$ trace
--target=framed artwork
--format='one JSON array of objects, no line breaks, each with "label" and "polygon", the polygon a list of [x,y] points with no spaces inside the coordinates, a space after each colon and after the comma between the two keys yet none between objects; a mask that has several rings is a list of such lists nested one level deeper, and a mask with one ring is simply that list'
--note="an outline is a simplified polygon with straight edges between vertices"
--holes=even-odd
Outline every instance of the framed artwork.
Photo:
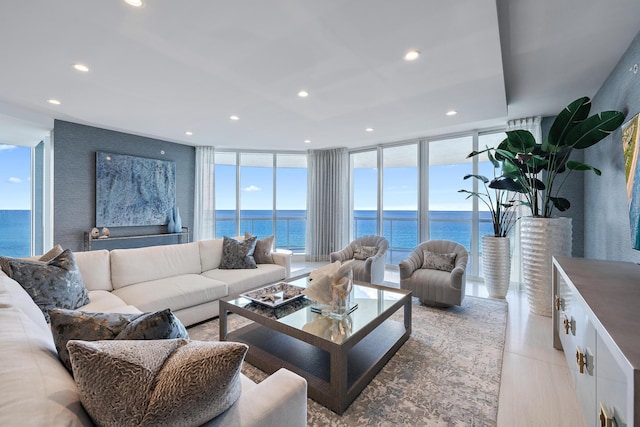
[{"label": "framed artwork", "polygon": [[630,224],[632,245],[634,249],[640,250],[640,228],[639,224],[640,218],[640,172],[638,169],[638,161],[640,146],[640,134],[639,130],[640,122],[640,114],[638,114],[622,126],[622,139],[624,154],[624,164]]},{"label": "framed artwork", "polygon": [[174,161],[168,161],[103,152],[96,152],[96,227],[105,227],[159,225],[164,225],[168,223],[169,214],[175,205],[176,181],[176,166]]}]

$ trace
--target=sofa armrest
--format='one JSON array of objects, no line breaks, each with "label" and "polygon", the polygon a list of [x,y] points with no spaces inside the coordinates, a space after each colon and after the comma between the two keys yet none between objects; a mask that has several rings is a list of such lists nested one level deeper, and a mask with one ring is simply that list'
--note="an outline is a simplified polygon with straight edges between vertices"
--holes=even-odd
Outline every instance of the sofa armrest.
[{"label": "sofa armrest", "polygon": [[272,256],[274,263],[283,266],[285,269],[285,278],[289,278],[291,271],[291,265],[292,251],[283,249],[279,249],[273,252],[272,251]]},{"label": "sofa armrest", "polygon": [[267,427],[296,426],[305,427],[307,423],[307,383],[305,379],[287,369],[280,369],[260,383],[248,390],[243,390],[239,399],[224,413],[203,425],[207,427],[220,426],[236,426]]},{"label": "sofa armrest", "polygon": [[451,272],[450,278],[451,284],[455,289],[461,290],[463,286],[464,282],[465,269],[461,267],[455,267]]}]

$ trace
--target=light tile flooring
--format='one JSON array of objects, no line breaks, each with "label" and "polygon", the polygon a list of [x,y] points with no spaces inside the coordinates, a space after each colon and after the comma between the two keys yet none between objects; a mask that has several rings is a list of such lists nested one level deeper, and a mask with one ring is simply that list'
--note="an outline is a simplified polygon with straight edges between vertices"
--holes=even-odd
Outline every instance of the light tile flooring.
[{"label": "light tile flooring", "polygon": [[[503,361],[498,416],[498,427],[524,426],[581,427],[585,425],[563,353],[553,348],[551,319],[530,313],[525,292],[509,291],[506,299],[509,305],[505,347]],[[467,295],[482,297],[489,297],[483,284],[467,281]],[[303,268],[316,268],[322,263],[293,263],[292,268],[293,274]],[[387,270],[385,274],[385,281],[399,284],[399,271]]]}]

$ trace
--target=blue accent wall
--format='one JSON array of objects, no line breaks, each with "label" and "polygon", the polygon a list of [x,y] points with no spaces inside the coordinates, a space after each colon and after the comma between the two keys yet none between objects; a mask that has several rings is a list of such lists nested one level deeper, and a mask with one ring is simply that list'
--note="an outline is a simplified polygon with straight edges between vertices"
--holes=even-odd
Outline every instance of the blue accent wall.
[{"label": "blue accent wall", "polygon": [[[601,169],[603,175],[599,177],[586,173],[584,183],[584,217],[585,257],[589,258],[611,260],[640,262],[640,251],[632,250],[628,212],[628,205],[625,187],[624,159],[622,147],[621,130],[619,129],[604,140],[585,151],[585,162]],[[592,113],[607,110],[619,110],[626,114],[625,122],[640,112],[640,71],[634,73],[633,68],[636,63],[640,68],[640,33],[638,33],[626,52],[593,99]]]},{"label": "blue accent wall", "polygon": [[[54,123],[54,243],[79,252],[84,249],[84,232],[88,232],[95,226],[96,210],[96,151],[104,151],[121,154],[165,160],[176,161],[176,200],[181,216],[183,225],[192,229],[193,219],[195,160],[195,147],[63,121],[57,119]],[[159,239],[144,239],[112,241],[110,245],[100,245],[100,248],[134,247],[178,242],[177,235]],[[166,233],[166,226],[110,227],[112,236],[156,234]]]}]

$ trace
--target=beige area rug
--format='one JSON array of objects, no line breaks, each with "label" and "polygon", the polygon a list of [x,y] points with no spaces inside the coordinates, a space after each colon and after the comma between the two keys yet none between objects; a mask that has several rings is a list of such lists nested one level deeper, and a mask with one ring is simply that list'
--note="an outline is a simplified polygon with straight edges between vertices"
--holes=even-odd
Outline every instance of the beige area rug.
[{"label": "beige area rug", "polygon": [[[474,297],[466,297],[463,306],[446,309],[440,309],[423,306],[414,298],[412,312],[412,335],[374,379],[341,416],[310,399],[308,401],[308,426],[393,426],[402,425],[425,426],[496,426],[501,370],[506,328],[507,302]],[[188,328],[192,340],[218,340],[218,319],[210,321]],[[257,383],[268,375],[245,362],[242,372]],[[229,315],[229,329],[233,330],[248,321],[236,315]],[[396,313],[397,320],[402,320],[401,313]]]}]

